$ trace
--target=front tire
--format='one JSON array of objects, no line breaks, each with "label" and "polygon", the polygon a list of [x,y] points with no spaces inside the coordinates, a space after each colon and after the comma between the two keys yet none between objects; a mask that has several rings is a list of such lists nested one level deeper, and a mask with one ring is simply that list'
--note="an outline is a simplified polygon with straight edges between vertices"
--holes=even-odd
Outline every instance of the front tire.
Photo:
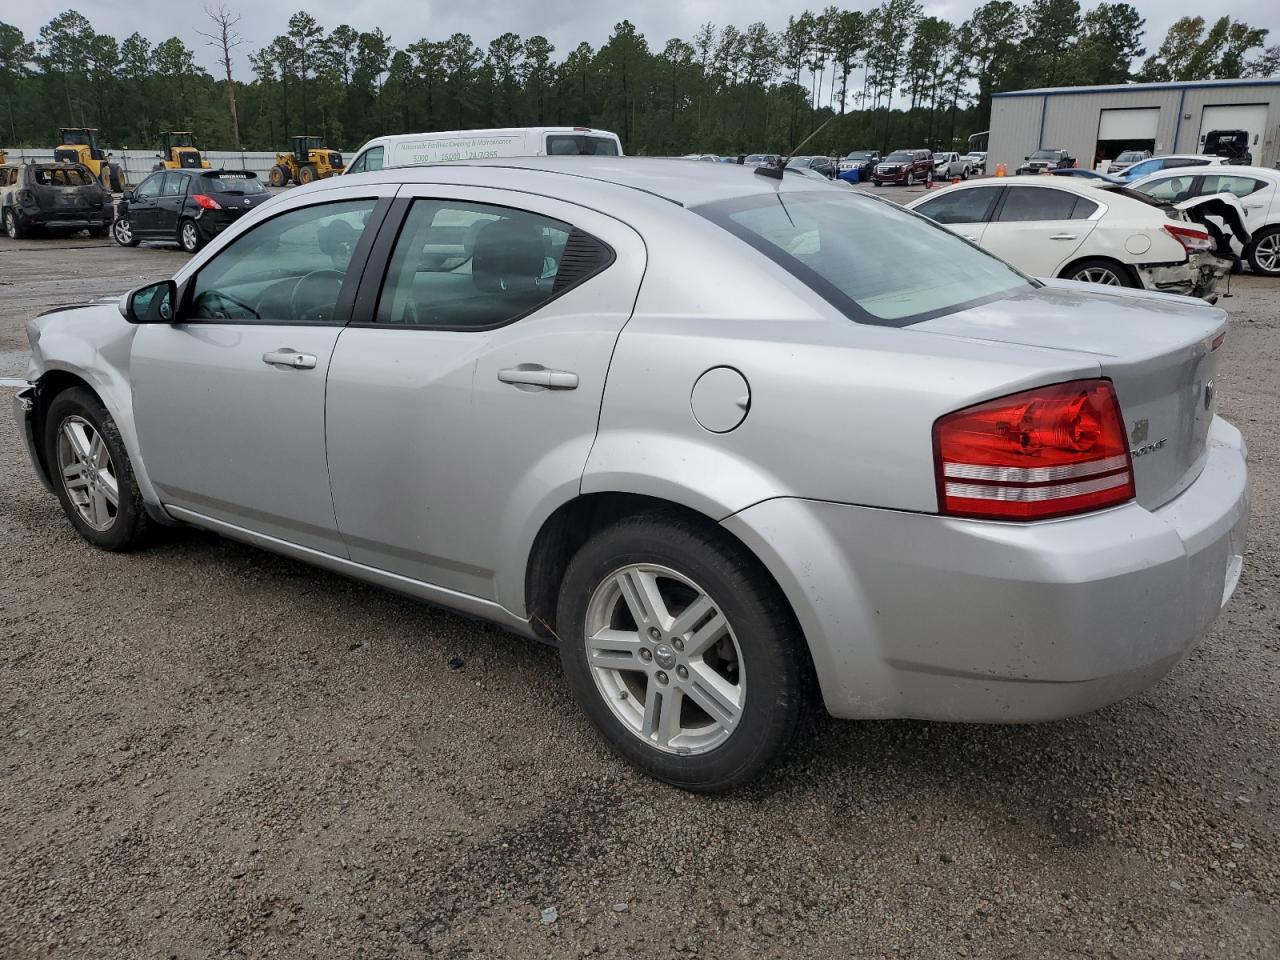
[{"label": "front tire", "polygon": [[111,234],[114,241],[122,247],[135,247],[141,242],[133,230],[131,222],[128,217],[119,217],[113,221],[111,228]]},{"label": "front tire", "polygon": [[127,453],[115,422],[97,397],[86,388],[73,388],[56,395],[46,415],[44,436],[45,458],[59,501],[76,531],[88,542],[102,550],[123,551],[136,547],[146,535],[150,525]]},{"label": "front tire", "polygon": [[755,559],[724,532],[675,517],[653,515],[627,519],[594,535],[571,560],[559,594],[558,623],[562,664],[576,700],[612,748],[642,771],[674,786],[703,793],[727,790],[753,779],[775,762],[791,743],[806,700],[808,660],[797,625],[778,589]]},{"label": "front tire", "polygon": [[1064,279],[1093,283],[1105,286],[1126,287],[1132,288],[1138,286],[1127,269],[1117,262],[1100,258],[1092,258],[1078,261],[1061,274]]},{"label": "front tire", "polygon": [[183,250],[189,254],[193,254],[199,251],[204,242],[198,227],[194,221],[188,218],[180,222],[178,230],[178,241]]},{"label": "front tire", "polygon": [[281,188],[285,186],[289,181],[289,176],[287,172],[281,165],[277,164],[272,167],[269,173],[269,182],[272,187]]},{"label": "front tire", "polygon": [[1272,227],[1263,229],[1253,240],[1247,254],[1252,271],[1263,276],[1280,277],[1280,228]]},{"label": "front tire", "polygon": [[315,181],[318,177],[318,172],[315,165],[308,163],[300,166],[298,170],[298,181],[299,185],[306,185]]}]

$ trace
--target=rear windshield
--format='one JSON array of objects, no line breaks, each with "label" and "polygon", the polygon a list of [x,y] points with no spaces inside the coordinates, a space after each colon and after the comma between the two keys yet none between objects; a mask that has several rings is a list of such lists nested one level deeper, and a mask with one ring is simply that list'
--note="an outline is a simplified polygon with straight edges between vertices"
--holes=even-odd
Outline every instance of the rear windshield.
[{"label": "rear windshield", "polygon": [[214,193],[245,195],[265,193],[265,187],[254,173],[233,173],[225,172],[214,176],[206,176],[202,178],[205,188]]},{"label": "rear windshield", "polygon": [[734,234],[783,267],[855,321],[901,327],[1028,288],[1034,283],[1000,260],[963,241],[950,232],[891,203],[849,191],[771,193],[693,207],[694,211]]},{"label": "rear windshield", "polygon": [[547,155],[588,155],[619,156],[618,146],[614,139],[595,136],[567,135],[547,135]]},{"label": "rear windshield", "polygon": [[86,186],[94,182],[85,168],[81,167],[36,167],[33,171],[33,177],[35,184],[43,186]]}]

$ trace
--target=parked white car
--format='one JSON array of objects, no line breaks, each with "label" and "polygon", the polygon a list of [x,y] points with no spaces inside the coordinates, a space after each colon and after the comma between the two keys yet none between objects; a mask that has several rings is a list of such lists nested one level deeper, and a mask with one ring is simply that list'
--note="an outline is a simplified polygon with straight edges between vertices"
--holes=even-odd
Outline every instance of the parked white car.
[{"label": "parked white car", "polygon": [[386,167],[410,166],[431,163],[485,159],[567,155],[622,156],[623,152],[619,138],[614,132],[583,127],[529,127],[444,131],[390,135],[373,139],[362,146],[345,173],[354,174],[377,171]]},{"label": "parked white car", "polygon": [[996,183],[990,182],[955,185],[906,205],[1035,277],[1052,277],[1212,298],[1218,280],[1230,269],[1231,260],[1215,255],[1215,244],[1208,231],[1179,211],[1125,192],[1124,188],[1068,178],[1048,177]]},{"label": "parked white car", "polygon": [[1234,251],[1248,262],[1255,273],[1273,277],[1280,276],[1280,180],[1280,171],[1262,167],[1219,164],[1199,170],[1169,169],[1152,174],[1129,185],[1131,189],[1168,202],[1178,203],[1194,198],[1226,193],[1240,199],[1251,240],[1246,244],[1233,242]]},{"label": "parked white car", "polygon": [[981,174],[985,174],[987,153],[984,151],[972,151],[962,156],[968,165],[970,174],[976,175]]},{"label": "parked white car", "polygon": [[935,179],[943,179],[948,180],[958,177],[967,180],[970,170],[969,163],[956,152],[938,152],[933,154],[934,174]]}]

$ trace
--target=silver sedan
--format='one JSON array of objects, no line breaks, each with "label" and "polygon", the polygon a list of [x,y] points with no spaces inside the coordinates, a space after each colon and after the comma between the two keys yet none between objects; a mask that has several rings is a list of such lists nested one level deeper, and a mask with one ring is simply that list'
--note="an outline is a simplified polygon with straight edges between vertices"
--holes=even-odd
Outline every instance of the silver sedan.
[{"label": "silver sedan", "polygon": [[191,524],[500,624],[559,647],[567,680],[583,709],[613,748],[650,774],[690,790],[728,789],[760,773],[786,749],[809,702],[843,718],[913,717],[990,723],[1047,720],[1096,708],[1148,687],[1186,655],[1230,598],[1240,574],[1248,515],[1244,441],[1215,411],[1215,381],[1226,325],[1222,311],[1181,297],[1034,280],[926,220],[879,199],[770,171],[615,158],[563,157],[394,169],[321,181],[277,196],[227,230],[175,274],[115,302],[55,311],[29,321],[30,383],[14,404],[37,472],[85,540],[109,551],[138,547],[156,525]]}]

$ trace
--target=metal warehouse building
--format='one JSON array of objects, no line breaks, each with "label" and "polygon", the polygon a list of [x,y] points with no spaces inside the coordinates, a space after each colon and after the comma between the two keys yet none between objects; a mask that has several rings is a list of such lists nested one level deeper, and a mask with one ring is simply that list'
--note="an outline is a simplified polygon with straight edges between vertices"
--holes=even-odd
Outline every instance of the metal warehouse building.
[{"label": "metal warehouse building", "polygon": [[1217,130],[1246,130],[1254,163],[1271,167],[1280,162],[1280,78],[1201,81],[1035,89],[993,94],[987,170],[992,173],[1000,162],[1011,172],[1035,149],[1066,149],[1081,167],[1093,167],[1127,149],[1150,150],[1154,154],[1201,152],[1206,133]]}]

